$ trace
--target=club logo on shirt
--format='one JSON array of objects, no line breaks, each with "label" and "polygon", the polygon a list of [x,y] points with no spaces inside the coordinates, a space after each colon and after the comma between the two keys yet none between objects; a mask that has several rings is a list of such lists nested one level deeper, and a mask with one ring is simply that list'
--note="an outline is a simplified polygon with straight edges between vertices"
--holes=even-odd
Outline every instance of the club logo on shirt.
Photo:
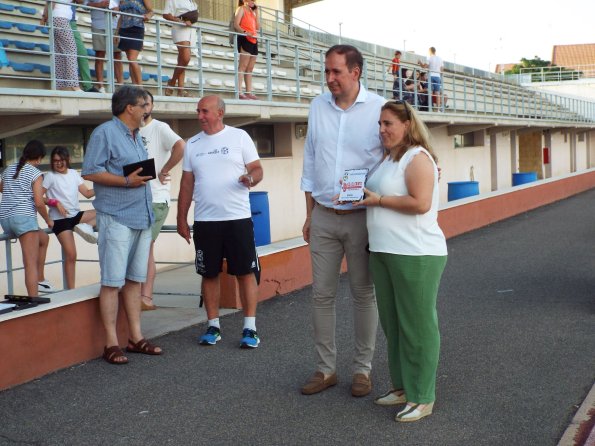
[{"label": "club logo on shirt", "polygon": [[228,147],[224,147],[221,150],[221,152],[223,155],[227,155],[229,153],[229,149]]}]

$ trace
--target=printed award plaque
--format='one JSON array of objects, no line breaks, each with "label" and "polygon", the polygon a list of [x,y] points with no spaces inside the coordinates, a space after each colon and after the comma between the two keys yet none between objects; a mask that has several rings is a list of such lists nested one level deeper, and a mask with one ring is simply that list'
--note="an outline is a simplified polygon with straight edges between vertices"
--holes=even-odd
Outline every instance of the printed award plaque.
[{"label": "printed award plaque", "polygon": [[350,169],[346,170],[343,176],[341,187],[341,191],[338,200],[340,202],[353,202],[362,200],[364,196],[363,190],[365,185],[368,169]]}]

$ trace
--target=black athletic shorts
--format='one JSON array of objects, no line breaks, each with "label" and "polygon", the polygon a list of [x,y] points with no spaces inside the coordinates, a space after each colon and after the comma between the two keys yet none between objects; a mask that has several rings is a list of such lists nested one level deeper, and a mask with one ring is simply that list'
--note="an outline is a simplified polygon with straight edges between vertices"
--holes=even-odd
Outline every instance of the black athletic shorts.
[{"label": "black athletic shorts", "polygon": [[215,278],[222,270],[222,264],[224,257],[227,261],[227,272],[232,275],[239,276],[254,273],[258,284],[260,279],[260,266],[255,245],[253,223],[251,218],[237,220],[221,221],[195,221],[193,227],[193,237],[196,251],[195,262],[195,268],[197,273],[206,278]]},{"label": "black athletic shorts", "polygon": [[258,43],[253,43],[249,41],[248,40],[246,36],[242,35],[238,35],[238,48],[242,48],[245,52],[255,56],[259,55],[258,54]]},{"label": "black athletic shorts", "polygon": [[75,226],[80,223],[80,221],[85,211],[80,211],[73,217],[54,220],[54,225],[52,229],[53,233],[57,235],[66,230],[70,230],[72,231]]}]

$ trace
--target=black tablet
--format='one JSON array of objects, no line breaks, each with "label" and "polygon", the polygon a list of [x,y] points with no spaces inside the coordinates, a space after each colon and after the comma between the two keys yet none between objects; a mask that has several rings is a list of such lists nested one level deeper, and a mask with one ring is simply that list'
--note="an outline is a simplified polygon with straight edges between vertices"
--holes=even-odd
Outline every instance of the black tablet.
[{"label": "black tablet", "polygon": [[123,166],[123,170],[124,176],[128,176],[133,172],[142,167],[144,169],[138,174],[141,176],[151,176],[151,180],[156,178],[156,171],[154,159],[148,159],[133,163]]}]

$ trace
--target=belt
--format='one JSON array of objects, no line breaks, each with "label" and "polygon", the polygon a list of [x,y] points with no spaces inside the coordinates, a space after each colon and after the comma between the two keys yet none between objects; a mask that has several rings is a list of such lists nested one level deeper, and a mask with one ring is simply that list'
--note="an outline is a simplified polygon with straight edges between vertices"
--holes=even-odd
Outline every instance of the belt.
[{"label": "belt", "polygon": [[326,211],[333,213],[337,215],[347,215],[355,213],[362,212],[366,210],[365,208],[347,209],[339,209],[331,208],[324,206],[317,202],[315,202],[316,206],[317,206]]}]

